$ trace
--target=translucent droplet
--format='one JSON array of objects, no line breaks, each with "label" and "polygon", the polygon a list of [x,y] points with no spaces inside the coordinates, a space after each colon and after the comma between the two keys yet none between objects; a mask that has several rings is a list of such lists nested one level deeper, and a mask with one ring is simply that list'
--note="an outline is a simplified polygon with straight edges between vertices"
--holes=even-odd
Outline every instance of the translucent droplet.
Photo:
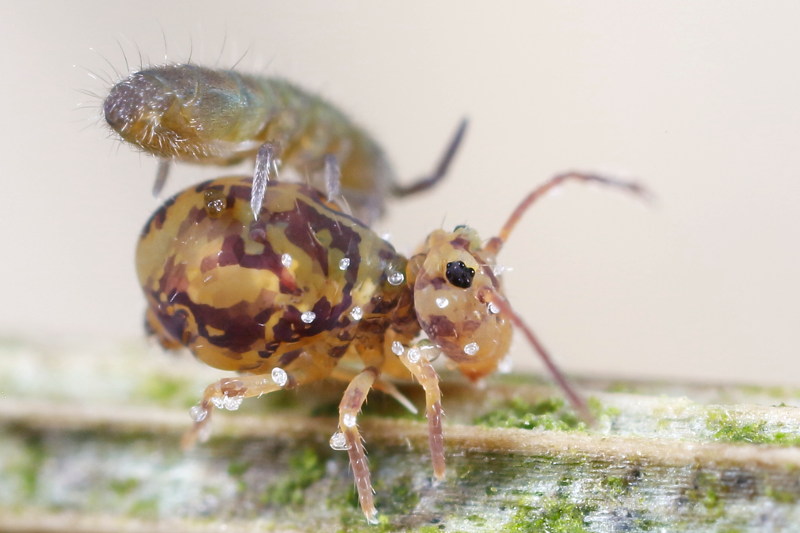
[{"label": "translucent droplet", "polygon": [[391,349],[394,354],[398,356],[401,356],[404,352],[405,351],[404,347],[401,342],[395,340],[392,344]]},{"label": "translucent droplet", "polygon": [[233,411],[238,410],[243,402],[243,396],[225,396],[223,400],[223,407],[229,411]]},{"label": "translucent droplet", "polygon": [[404,274],[397,272],[391,272],[387,279],[390,285],[397,286],[404,282]]},{"label": "translucent droplet", "polygon": [[347,427],[351,428],[356,425],[356,415],[350,413],[346,413],[342,418],[342,422],[346,428]]},{"label": "translucent droplet", "polygon": [[279,386],[283,387],[287,384],[288,380],[288,374],[281,368],[277,367],[272,370],[271,375],[273,382]]},{"label": "translucent droplet", "polygon": [[225,397],[213,397],[211,400],[213,405],[217,408],[220,409],[224,409],[224,407]]},{"label": "translucent droplet", "polygon": [[358,321],[362,319],[363,315],[363,309],[358,306],[356,306],[351,310],[350,315],[353,320]]},{"label": "translucent droplet", "polygon": [[190,408],[189,415],[193,422],[197,423],[201,422],[206,419],[209,412],[200,405],[196,405]]},{"label": "translucent droplet", "polygon": [[315,319],[316,318],[316,314],[314,312],[310,311],[305,311],[307,312],[302,313],[300,318],[304,323],[308,324],[312,323]]},{"label": "translucent droplet", "polygon": [[473,356],[479,351],[479,347],[478,343],[474,342],[472,342],[466,345],[465,345],[463,350],[466,355]]},{"label": "translucent droplet", "polygon": [[284,267],[288,268],[292,265],[293,259],[291,255],[287,253],[283,253],[281,257],[281,262]]},{"label": "translucent droplet", "polygon": [[500,312],[500,308],[493,302],[489,302],[488,307],[488,311],[492,314],[497,314]]},{"label": "translucent droplet", "polygon": [[347,442],[345,435],[340,431],[335,432],[329,440],[330,447],[334,450],[338,451],[342,451],[349,450],[350,446]]},{"label": "translucent droplet", "polygon": [[346,257],[339,261],[339,269],[343,271],[348,269],[350,265],[350,259]]},{"label": "translucent droplet", "polygon": [[440,348],[434,345],[428,341],[422,341],[418,346],[424,355],[426,360],[432,362],[436,360],[442,353]]},{"label": "translucent droplet", "polygon": [[407,357],[410,362],[415,364],[419,362],[421,358],[422,353],[420,349],[416,347],[413,347],[408,350]]},{"label": "translucent droplet", "polygon": [[449,304],[449,302],[448,298],[444,297],[437,297],[435,301],[436,305],[441,309],[442,309],[446,308]]},{"label": "translucent droplet", "polygon": [[510,373],[513,369],[513,361],[512,356],[508,355],[502,359],[498,365],[497,370],[500,374],[506,374]]}]

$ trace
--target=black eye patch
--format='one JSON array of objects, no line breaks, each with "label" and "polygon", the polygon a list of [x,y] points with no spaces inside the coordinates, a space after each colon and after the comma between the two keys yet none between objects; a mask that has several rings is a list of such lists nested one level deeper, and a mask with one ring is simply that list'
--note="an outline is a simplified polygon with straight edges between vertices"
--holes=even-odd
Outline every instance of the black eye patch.
[{"label": "black eye patch", "polygon": [[446,266],[446,279],[453,285],[460,288],[470,288],[475,273],[474,269],[466,266],[464,262],[459,261],[448,262]]}]

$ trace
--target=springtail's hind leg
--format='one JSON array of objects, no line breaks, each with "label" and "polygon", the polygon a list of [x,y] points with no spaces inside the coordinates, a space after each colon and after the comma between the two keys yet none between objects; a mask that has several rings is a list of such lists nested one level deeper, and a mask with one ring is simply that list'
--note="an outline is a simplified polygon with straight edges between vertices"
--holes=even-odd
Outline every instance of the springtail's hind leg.
[{"label": "springtail's hind leg", "polygon": [[324,184],[328,201],[334,203],[339,206],[344,213],[352,216],[353,212],[342,193],[341,188],[341,169],[337,157],[331,153],[324,156],[324,165],[323,172]]},{"label": "springtail's hind leg", "polygon": [[206,387],[202,401],[191,409],[190,414],[194,422],[193,427],[183,436],[181,444],[184,449],[189,449],[199,440],[204,440],[207,436],[212,412],[215,407],[223,409],[236,410],[245,398],[258,396],[279,390],[292,385],[290,377],[283,370],[277,369],[270,375],[250,375],[233,378],[224,378]]},{"label": "springtail's hind leg", "polygon": [[407,349],[399,341],[393,341],[391,347],[392,351],[422,386],[426,396],[426,417],[428,421],[429,445],[435,480],[444,480],[446,471],[445,466],[444,443],[442,420],[444,414],[441,402],[441,395],[438,375],[430,361],[433,357],[429,358],[425,352],[438,349],[432,346],[413,345]]},{"label": "springtail's hind leg", "polygon": [[400,197],[407,196],[430,188],[437,184],[447,173],[450,165],[459,148],[465,134],[468,124],[468,119],[462,119],[436,168],[432,174],[423,177],[411,184],[407,185],[393,184],[392,195]]},{"label": "springtail's hind leg", "polygon": [[271,176],[277,179],[277,158],[278,146],[272,143],[268,142],[262,145],[257,154],[254,173],[250,205],[255,220],[258,220],[266,192],[268,182]]},{"label": "springtail's hind leg", "polygon": [[170,165],[172,160],[163,158],[159,159],[156,176],[152,190],[153,197],[158,197],[163,189],[168,178]]},{"label": "springtail's hind leg", "polygon": [[369,468],[364,447],[357,426],[357,416],[367,398],[370,389],[378,377],[378,371],[373,367],[369,367],[357,374],[348,385],[339,406],[339,430],[332,440],[332,444],[343,437],[343,444],[340,448],[346,448],[348,452],[351,468],[353,472],[361,508],[369,522],[376,523],[376,516],[377,512],[375,508]]}]

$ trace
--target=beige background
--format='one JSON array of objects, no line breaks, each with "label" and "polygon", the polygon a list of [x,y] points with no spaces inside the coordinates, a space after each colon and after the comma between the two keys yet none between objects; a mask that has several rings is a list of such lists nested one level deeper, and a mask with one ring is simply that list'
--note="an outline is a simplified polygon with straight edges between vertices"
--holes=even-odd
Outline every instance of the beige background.
[{"label": "beige background", "polygon": [[[109,85],[88,75],[112,78],[128,70],[121,49],[133,67],[165,60],[184,61],[228,66],[247,50],[240,69],[288,77],[338,103],[382,141],[401,175],[409,178],[429,169],[460,116],[469,115],[472,127],[450,178],[432,195],[395,205],[379,229],[390,232],[399,250],[408,251],[433,228],[467,222],[490,237],[524,193],[557,171],[575,168],[641,178],[659,197],[655,208],[643,208],[625,195],[573,185],[543,202],[522,221],[501,259],[513,269],[505,283],[516,307],[570,372],[797,384],[800,366],[798,208],[800,204],[800,35],[798,2],[593,2],[463,3],[257,2],[3,3],[0,9],[2,136],[0,144],[2,279],[0,333],[33,335],[43,340],[140,336],[142,302],[131,262],[138,231],[157,203],[148,195],[156,163],[114,140],[97,117],[102,98],[83,95],[83,89],[103,96]],[[227,170],[183,166],[175,175],[171,191]],[[518,340],[514,350],[520,364],[538,365],[530,349]]]}]

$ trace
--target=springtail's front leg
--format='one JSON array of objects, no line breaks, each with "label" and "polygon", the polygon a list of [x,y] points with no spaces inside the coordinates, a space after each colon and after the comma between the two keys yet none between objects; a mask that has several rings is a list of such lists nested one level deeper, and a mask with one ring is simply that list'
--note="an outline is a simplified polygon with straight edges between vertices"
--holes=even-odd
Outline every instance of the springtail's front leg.
[{"label": "springtail's front leg", "polygon": [[361,508],[370,523],[376,523],[376,516],[377,512],[375,508],[369,468],[365,450],[362,439],[357,427],[357,416],[366,400],[368,393],[378,377],[378,371],[373,367],[368,367],[353,378],[346,389],[339,406],[339,429],[331,439],[331,446],[335,449],[346,449],[348,453],[351,467],[353,472]]},{"label": "springtail's front leg", "polygon": [[426,415],[428,422],[429,445],[435,480],[444,480],[446,471],[445,467],[444,444],[442,421],[444,414],[441,402],[441,395],[438,375],[431,362],[440,354],[438,350],[434,345],[418,343],[406,348],[400,341],[391,341],[391,350],[411,373],[424,389],[426,398]]},{"label": "springtail's front leg", "polygon": [[[418,411],[415,405],[404,395],[400,391],[393,383],[380,377],[373,383],[372,388],[390,396],[402,406],[407,409],[410,413],[416,415]],[[349,383],[357,373],[352,371],[347,370],[336,367],[331,373],[329,378]]]},{"label": "springtail's front leg", "polygon": [[183,449],[190,449],[199,440],[205,440],[208,435],[210,420],[214,408],[237,410],[245,398],[260,396],[293,385],[292,380],[283,369],[275,368],[270,375],[249,375],[222,379],[208,386],[205,390],[202,400],[190,410],[190,415],[194,422],[193,426],[183,437],[181,442]]}]

